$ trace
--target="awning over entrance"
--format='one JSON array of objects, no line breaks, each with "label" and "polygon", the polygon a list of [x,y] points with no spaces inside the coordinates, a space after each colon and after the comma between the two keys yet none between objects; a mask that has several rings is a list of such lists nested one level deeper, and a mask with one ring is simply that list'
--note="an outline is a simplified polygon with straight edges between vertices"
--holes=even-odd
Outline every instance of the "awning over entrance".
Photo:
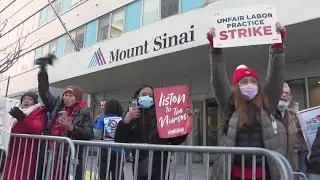
[{"label": "awning over entrance", "polygon": [[[146,60],[119,66],[105,70],[85,75],[51,84],[55,87],[64,87],[70,84],[76,84],[82,87],[85,91],[90,93],[97,92],[108,89],[128,89],[128,91],[133,92],[133,88],[145,83],[157,86],[164,86],[178,84],[185,84],[194,81],[192,89],[198,89],[203,93],[208,92],[209,88],[210,74],[210,69],[208,52],[208,46],[206,45],[151,58]],[[319,53],[320,45],[319,41],[320,37],[318,31],[320,28],[320,18],[318,19],[288,26],[287,29],[288,34],[285,40],[287,56],[286,75],[286,79],[293,79],[297,77],[320,75],[320,51]],[[262,80],[266,73],[268,54],[268,45],[262,45],[260,46],[255,46],[225,49],[224,52],[228,65],[228,71],[230,75],[230,80],[233,70],[240,64],[245,64],[258,72]]]}]

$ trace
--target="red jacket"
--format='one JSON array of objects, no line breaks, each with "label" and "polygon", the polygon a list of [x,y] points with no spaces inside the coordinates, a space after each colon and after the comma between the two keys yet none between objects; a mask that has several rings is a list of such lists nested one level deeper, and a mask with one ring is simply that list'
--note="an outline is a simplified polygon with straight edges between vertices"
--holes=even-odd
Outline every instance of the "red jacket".
[{"label": "red jacket", "polygon": [[[39,140],[26,139],[22,138],[18,138],[10,137],[9,150],[7,157],[6,165],[4,174],[3,179],[8,180],[29,180],[34,179],[35,175],[35,171],[37,164],[37,159]],[[41,106],[34,109],[29,115],[27,114],[26,118],[22,121],[17,122],[12,129],[11,133],[24,134],[30,134],[41,135],[43,131],[47,117],[46,115],[45,106]]]}]

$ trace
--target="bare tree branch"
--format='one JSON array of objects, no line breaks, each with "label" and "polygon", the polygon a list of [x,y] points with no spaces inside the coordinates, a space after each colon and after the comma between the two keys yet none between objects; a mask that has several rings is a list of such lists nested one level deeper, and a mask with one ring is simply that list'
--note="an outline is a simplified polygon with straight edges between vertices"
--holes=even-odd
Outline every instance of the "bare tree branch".
[{"label": "bare tree branch", "polygon": [[[29,46],[25,47],[25,45],[27,38],[30,33],[23,35],[23,28],[20,30],[22,31],[17,33],[18,40],[14,43],[8,47],[6,47],[2,49],[0,49],[0,74],[4,73],[5,72],[11,68],[27,50],[33,46],[36,42],[32,44]],[[7,19],[5,22],[1,23],[0,28],[0,42],[2,37],[2,32],[5,28],[8,22]]]}]

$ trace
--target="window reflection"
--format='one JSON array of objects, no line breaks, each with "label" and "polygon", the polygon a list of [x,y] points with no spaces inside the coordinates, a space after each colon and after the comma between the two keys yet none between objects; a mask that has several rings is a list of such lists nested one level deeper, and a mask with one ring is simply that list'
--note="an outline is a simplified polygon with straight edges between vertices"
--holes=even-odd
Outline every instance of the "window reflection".
[{"label": "window reflection", "polygon": [[109,32],[110,16],[109,14],[102,16],[99,20],[98,35],[97,40],[98,42],[108,38]]},{"label": "window reflection", "polygon": [[296,101],[297,102],[298,102],[300,111],[301,110],[307,108],[306,93],[305,80],[303,79],[298,79],[294,80],[286,81],[288,84],[291,90],[292,98],[291,109]]},{"label": "window reflection", "polygon": [[151,24],[158,20],[159,18],[159,7],[160,1],[158,0],[145,0],[143,4],[143,25],[146,25]]},{"label": "window reflection", "polygon": [[112,37],[116,37],[120,35],[124,32],[124,13],[123,9],[121,9],[113,13],[112,14],[112,20],[110,36]]}]

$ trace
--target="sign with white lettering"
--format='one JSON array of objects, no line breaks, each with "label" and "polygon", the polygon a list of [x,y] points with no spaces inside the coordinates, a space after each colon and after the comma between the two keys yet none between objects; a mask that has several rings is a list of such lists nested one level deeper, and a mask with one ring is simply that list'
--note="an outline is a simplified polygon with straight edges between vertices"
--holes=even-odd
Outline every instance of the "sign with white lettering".
[{"label": "sign with white lettering", "polygon": [[187,134],[192,131],[192,117],[190,113],[190,100],[187,85],[177,86],[161,88],[154,89],[154,96],[156,112],[158,133],[160,138],[170,138],[182,136]]},{"label": "sign with white lettering", "polygon": [[306,141],[309,150],[310,152],[313,143],[315,139],[318,129],[320,126],[320,106],[315,107],[311,108],[301,111],[297,112],[297,116],[298,116],[301,127],[301,130]]},{"label": "sign with white lettering", "polygon": [[254,45],[280,43],[281,41],[281,35],[277,31],[276,24],[278,20],[276,13],[276,10],[274,6],[261,6],[247,7],[224,10],[219,12],[215,12],[213,16],[214,21],[213,26],[215,29],[216,35],[214,39],[214,47],[222,48]]}]

